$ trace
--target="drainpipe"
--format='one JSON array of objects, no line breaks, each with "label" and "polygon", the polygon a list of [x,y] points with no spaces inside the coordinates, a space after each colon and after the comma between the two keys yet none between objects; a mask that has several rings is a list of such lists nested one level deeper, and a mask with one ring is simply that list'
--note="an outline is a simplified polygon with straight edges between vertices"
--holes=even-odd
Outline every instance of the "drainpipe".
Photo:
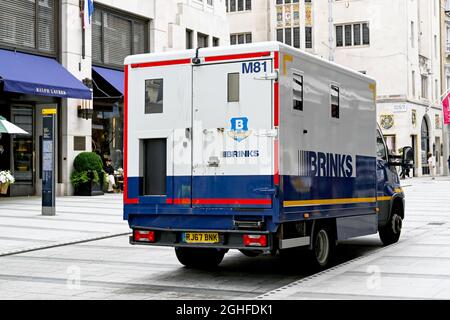
[{"label": "drainpipe", "polygon": [[329,24],[329,61],[334,61],[334,50],[333,25],[333,0],[328,0],[328,4],[329,16],[328,20]]}]

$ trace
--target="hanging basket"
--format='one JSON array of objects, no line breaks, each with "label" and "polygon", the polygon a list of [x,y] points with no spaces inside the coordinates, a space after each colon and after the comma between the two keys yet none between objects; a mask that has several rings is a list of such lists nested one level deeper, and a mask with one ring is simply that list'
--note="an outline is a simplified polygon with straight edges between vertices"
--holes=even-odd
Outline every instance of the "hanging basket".
[{"label": "hanging basket", "polygon": [[0,194],[4,194],[3,195],[7,194],[9,185],[9,183],[0,183]]}]

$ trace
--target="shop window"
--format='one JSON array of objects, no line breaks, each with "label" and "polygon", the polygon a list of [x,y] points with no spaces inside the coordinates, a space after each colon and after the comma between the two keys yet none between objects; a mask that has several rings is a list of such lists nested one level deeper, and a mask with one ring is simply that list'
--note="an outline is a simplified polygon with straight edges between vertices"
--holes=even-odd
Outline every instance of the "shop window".
[{"label": "shop window", "polygon": [[145,81],[145,113],[150,114],[163,113],[163,100],[164,96],[163,83],[163,79],[153,79]]},{"label": "shop window", "polygon": [[228,76],[228,102],[239,102],[239,80],[240,74],[238,73],[229,73]]},{"label": "shop window", "polygon": [[143,141],[143,170],[144,168],[143,177],[143,196],[161,196],[166,195],[166,186],[167,170],[166,166],[167,150],[167,139],[147,139]]}]

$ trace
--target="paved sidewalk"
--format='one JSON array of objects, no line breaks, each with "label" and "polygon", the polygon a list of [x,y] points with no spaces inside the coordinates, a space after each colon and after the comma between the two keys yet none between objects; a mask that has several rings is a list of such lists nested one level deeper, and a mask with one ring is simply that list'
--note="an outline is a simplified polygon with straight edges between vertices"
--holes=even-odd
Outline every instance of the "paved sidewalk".
[{"label": "paved sidewalk", "polygon": [[41,197],[15,198],[0,198],[0,256],[12,252],[32,249],[38,247],[56,245],[62,243],[80,241],[93,238],[104,237],[129,232],[127,222],[122,220],[122,194],[105,194],[104,196],[88,197],[57,197],[56,202],[56,216],[41,216]]},{"label": "paved sidewalk", "polygon": [[[434,181],[427,177],[402,180],[406,197],[406,216],[401,240],[396,244],[378,250],[365,256],[351,261],[260,296],[260,299],[418,299],[450,299],[450,178],[441,176]],[[378,235],[363,238],[368,242],[377,241]]]}]

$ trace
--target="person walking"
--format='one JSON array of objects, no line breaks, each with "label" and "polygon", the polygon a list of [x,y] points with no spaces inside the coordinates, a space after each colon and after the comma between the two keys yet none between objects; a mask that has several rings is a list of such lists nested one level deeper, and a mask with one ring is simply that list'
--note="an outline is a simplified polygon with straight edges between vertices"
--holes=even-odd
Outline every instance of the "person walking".
[{"label": "person walking", "polygon": [[448,161],[448,165],[449,173],[450,175],[450,156],[449,154]]},{"label": "person walking", "polygon": [[432,153],[429,153],[428,156],[428,164],[430,172],[431,177],[432,175],[432,180],[435,180],[436,173],[435,168],[436,170],[436,164],[435,159]]}]

